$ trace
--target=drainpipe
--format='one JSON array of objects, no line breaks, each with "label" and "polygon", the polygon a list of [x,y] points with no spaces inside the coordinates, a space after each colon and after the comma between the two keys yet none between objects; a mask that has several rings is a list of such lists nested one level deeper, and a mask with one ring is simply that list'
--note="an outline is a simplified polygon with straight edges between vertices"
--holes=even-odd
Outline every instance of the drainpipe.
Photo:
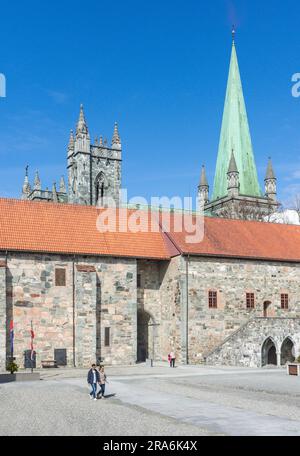
[{"label": "drainpipe", "polygon": [[73,366],[76,367],[75,354],[76,352],[75,347],[75,255],[74,255],[72,263],[72,297],[73,315],[72,314],[73,322]]},{"label": "drainpipe", "polygon": [[189,253],[186,259],[186,364],[189,364],[189,283],[188,279],[189,269]]}]

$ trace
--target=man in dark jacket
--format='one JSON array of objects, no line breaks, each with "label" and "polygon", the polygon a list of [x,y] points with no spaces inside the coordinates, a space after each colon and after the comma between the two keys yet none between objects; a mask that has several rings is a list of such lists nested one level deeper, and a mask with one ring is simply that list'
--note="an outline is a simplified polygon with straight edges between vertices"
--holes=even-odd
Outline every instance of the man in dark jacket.
[{"label": "man in dark jacket", "polygon": [[92,364],[92,366],[90,370],[88,371],[87,380],[88,384],[90,384],[92,388],[92,390],[89,394],[91,399],[97,400],[97,383],[101,382],[100,381],[100,376],[95,364]]}]

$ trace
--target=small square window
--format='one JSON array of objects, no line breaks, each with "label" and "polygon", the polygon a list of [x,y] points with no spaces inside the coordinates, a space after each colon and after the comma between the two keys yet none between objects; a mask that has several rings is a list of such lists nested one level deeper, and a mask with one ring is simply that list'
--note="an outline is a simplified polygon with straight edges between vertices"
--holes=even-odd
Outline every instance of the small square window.
[{"label": "small square window", "polygon": [[217,308],[217,292],[215,291],[209,291],[208,294],[209,308]]},{"label": "small square window", "polygon": [[281,308],[286,310],[287,308],[288,310],[289,299],[288,294],[281,294]]},{"label": "small square window", "polygon": [[62,268],[56,268],[55,271],[55,285],[58,286],[66,286],[66,270]]},{"label": "small square window", "polygon": [[254,293],[246,293],[246,307],[249,309],[253,309],[255,307],[254,300]]}]

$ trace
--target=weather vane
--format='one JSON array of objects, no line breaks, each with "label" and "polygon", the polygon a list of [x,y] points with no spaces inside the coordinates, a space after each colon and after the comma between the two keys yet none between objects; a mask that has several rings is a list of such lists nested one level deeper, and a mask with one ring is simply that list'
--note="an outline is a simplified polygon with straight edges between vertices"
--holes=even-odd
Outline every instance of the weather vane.
[{"label": "weather vane", "polygon": [[232,39],[234,43],[235,37],[235,32],[236,34],[235,28],[234,24],[233,26],[232,24]]}]

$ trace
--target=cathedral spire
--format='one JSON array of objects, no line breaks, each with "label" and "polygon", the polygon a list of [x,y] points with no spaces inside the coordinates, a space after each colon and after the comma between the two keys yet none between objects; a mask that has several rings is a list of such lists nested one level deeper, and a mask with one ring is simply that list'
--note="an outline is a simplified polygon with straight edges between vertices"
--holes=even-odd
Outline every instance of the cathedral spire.
[{"label": "cathedral spire", "polygon": [[226,170],[228,170],[232,149],[234,149],[234,156],[239,173],[240,193],[244,195],[258,197],[262,196],[258,181],[256,168],[244,99],[234,39],[235,35],[235,31],[233,27],[232,36],[232,48],[228,80],[222,123],[217,161],[215,175],[213,193],[213,200],[226,196],[227,192],[227,181]]},{"label": "cathedral spire", "polygon": [[118,130],[118,126],[117,122],[115,122],[114,129],[114,131],[112,139],[112,144],[113,146],[117,146],[119,147],[121,146],[121,142]]}]

